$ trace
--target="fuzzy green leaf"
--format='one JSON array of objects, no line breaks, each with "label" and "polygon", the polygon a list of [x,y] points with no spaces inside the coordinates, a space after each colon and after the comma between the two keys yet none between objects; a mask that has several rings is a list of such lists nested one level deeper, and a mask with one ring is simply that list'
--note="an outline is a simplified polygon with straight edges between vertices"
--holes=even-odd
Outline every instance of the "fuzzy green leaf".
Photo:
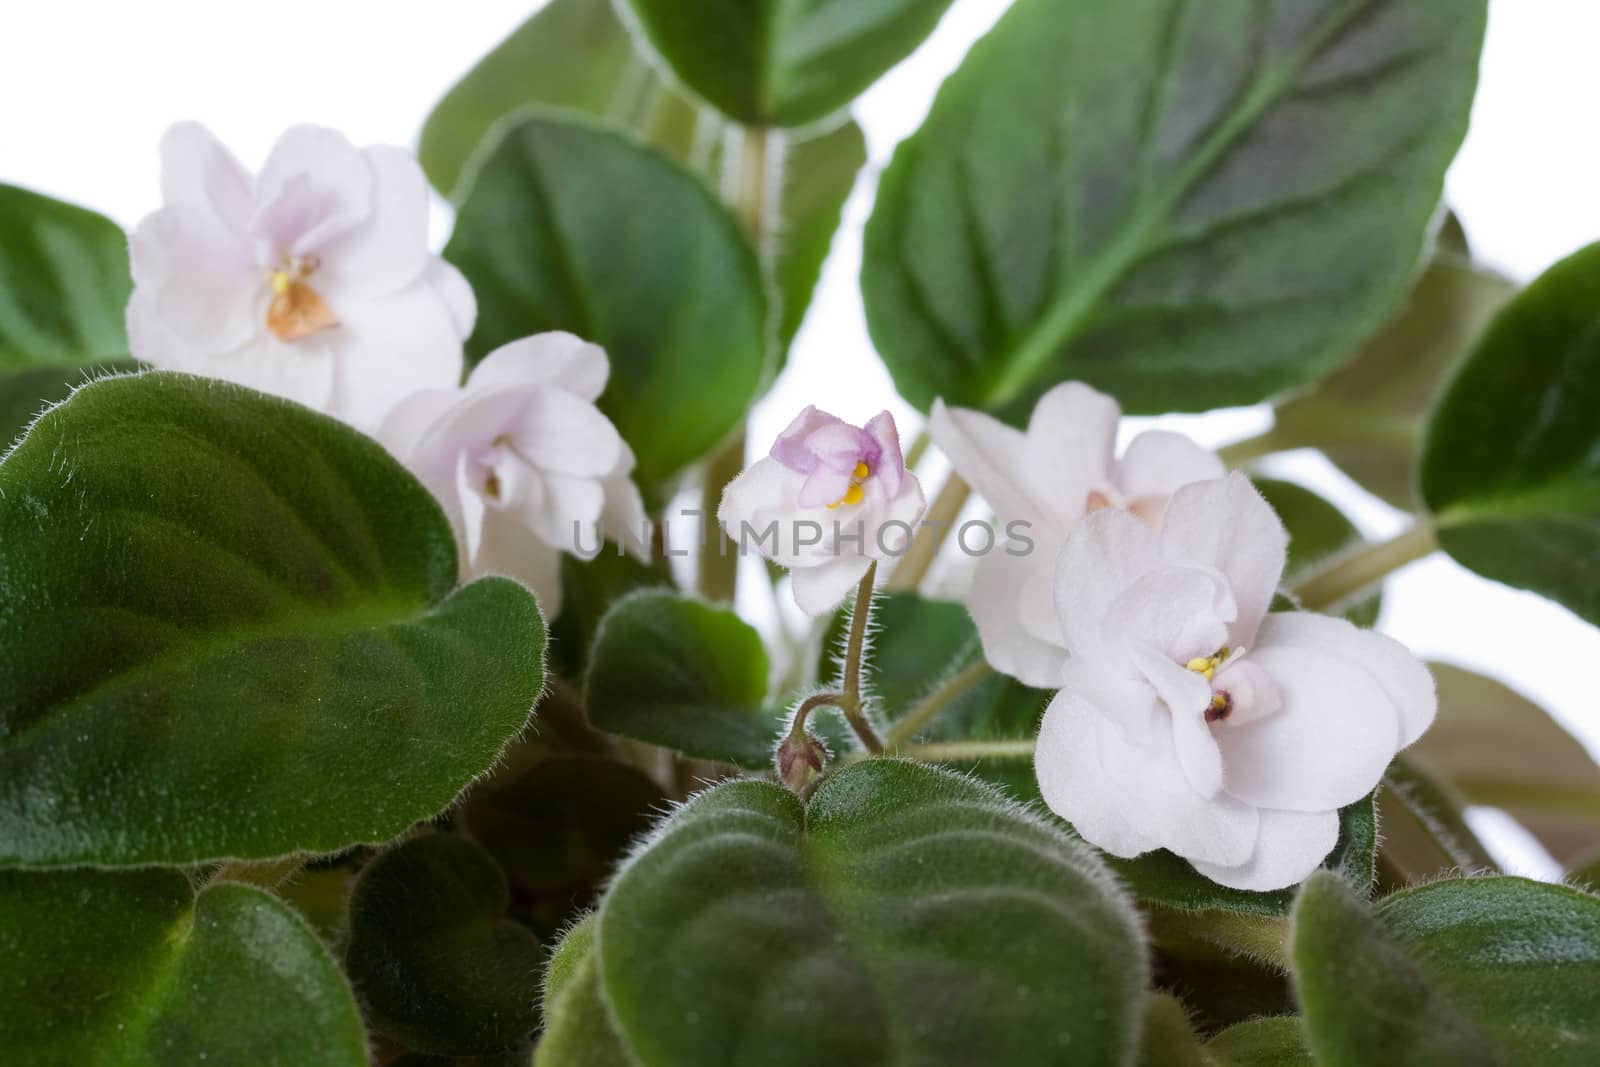
[{"label": "fuzzy green leaf", "polygon": [[511,581],[489,578],[456,590],[456,546],[434,499],[375,442],[302,407],[219,381],[153,373],[93,382],[41,419],[0,469],[0,693],[0,865],[185,864],[226,857],[249,859],[383,841],[444,809],[524,725],[542,684],[543,628],[532,595]]}]

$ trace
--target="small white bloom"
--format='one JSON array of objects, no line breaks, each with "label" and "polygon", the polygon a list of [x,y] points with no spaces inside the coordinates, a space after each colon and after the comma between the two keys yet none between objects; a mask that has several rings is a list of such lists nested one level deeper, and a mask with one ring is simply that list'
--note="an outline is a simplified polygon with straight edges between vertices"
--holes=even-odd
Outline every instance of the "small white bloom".
[{"label": "small white bloom", "polygon": [[358,150],[339,132],[311,126],[292,127],[279,139],[258,176],[250,175],[203,126],[180,122],[161,142],[163,207],[140,222],[131,239],[134,291],[126,314],[132,355],[157,367],[222,378],[301,402],[370,431],[396,403],[415,390],[457,386],[463,366],[462,341],[472,330],[476,312],[473,294],[460,273],[427,250],[428,190],[416,160],[400,149],[378,146]]},{"label": "small white bloom", "polygon": [[609,419],[594,406],[610,375],[605,350],[565,332],[548,332],[512,342],[490,353],[472,372],[464,388],[418,392],[400,404],[385,422],[378,436],[437,497],[455,527],[465,575],[503,574],[519,579],[536,591],[546,616],[553,618],[560,607],[560,552],[592,555],[599,537],[595,530],[647,560],[646,515],[640,493],[630,478],[636,458]]},{"label": "small white bloom", "polygon": [[932,440],[947,454],[956,472],[995,510],[1002,528],[1020,520],[1034,546],[1023,555],[998,548],[979,560],[968,596],[968,608],[980,633],[986,658],[996,669],[1037,687],[1058,687],[1066,660],[1065,642],[1052,598],[1056,560],[1069,532],[1086,515],[1108,507],[1127,509],[1150,523],[1159,522],[1167,498],[1184,484],[1224,476],[1222,461],[1181,434],[1150,430],[1136,436],[1119,460],[1114,449],[1121,411],[1115,400],[1080,383],[1068,382],[1049,390],[1037,403],[1025,433],[980,412],[935,403],[929,427]]},{"label": "small white bloom", "polygon": [[1274,512],[1245,477],[1237,475],[1187,486],[1171,496],[1159,532],[1126,511],[1107,509],[1089,516],[1072,531],[1061,554],[1054,590],[1070,658],[1064,687],[1050,705],[1041,726],[1034,768],[1045,800],[1089,841],[1120,857],[1166,847],[1222,885],[1251,890],[1275,890],[1304,880],[1334,848],[1339,830],[1338,810],[1372,791],[1395,753],[1417,739],[1434,719],[1436,703],[1431,675],[1401,644],[1339,619],[1301,612],[1266,614],[1285,561],[1287,537]]},{"label": "small white bloom", "polygon": [[769,455],[753,464],[726,486],[717,516],[725,532],[742,550],[754,548],[771,560],[791,569],[794,598],[803,611],[818,616],[835,608],[862,579],[873,561],[899,557],[909,544],[926,505],[917,478],[906,469],[893,417],[885,410],[860,428],[809,405],[777,439]]}]

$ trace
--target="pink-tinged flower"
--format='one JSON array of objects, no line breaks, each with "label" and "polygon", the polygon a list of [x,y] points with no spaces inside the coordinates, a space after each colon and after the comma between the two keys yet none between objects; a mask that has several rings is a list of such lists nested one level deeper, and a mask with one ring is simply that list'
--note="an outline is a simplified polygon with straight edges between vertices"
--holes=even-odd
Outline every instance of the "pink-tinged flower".
[{"label": "pink-tinged flower", "polygon": [[282,135],[258,175],[250,175],[202,125],[181,122],[167,133],[161,147],[164,207],[143,219],[131,238],[134,291],[126,314],[132,355],[157,367],[222,378],[301,402],[371,431],[397,402],[418,389],[452,387],[460,383],[463,339],[471,332],[476,312],[473,294],[460,273],[427,250],[428,190],[416,161],[401,149],[380,146],[358,149],[336,130],[295,126]]},{"label": "pink-tinged flower", "polygon": [[549,332],[512,342],[490,353],[472,372],[464,388],[419,392],[400,404],[385,422],[378,436],[437,497],[455,527],[464,575],[506,574],[534,589],[548,618],[560,611],[560,553],[593,555],[601,534],[647,560],[646,515],[640,493],[631,478],[636,458],[609,419],[594,404],[606,386],[610,365],[603,349],[564,332]]},{"label": "pink-tinged flower", "polygon": [[906,469],[892,415],[884,411],[860,428],[809,405],[777,439],[768,457],[757,461],[726,486],[718,513],[719,523],[741,550],[753,549],[791,570],[795,601],[807,614],[820,615],[832,610],[862,580],[873,561],[901,556],[909,544],[926,504],[917,478]]},{"label": "pink-tinged flower", "polygon": [[1001,548],[982,556],[975,570],[967,606],[978,628],[987,660],[998,670],[1037,687],[1059,686],[1066,659],[1065,641],[1052,597],[1056,559],[1068,534],[1084,516],[1105,508],[1127,509],[1148,522],[1159,522],[1168,497],[1184,484],[1223,476],[1225,467],[1217,457],[1180,434],[1150,430],[1135,437],[1119,460],[1114,447],[1121,411],[1115,400],[1082,384],[1069,381],[1040,397],[1024,433],[980,412],[935,403],[929,427],[932,440],[947,454],[954,468],[995,511],[1002,528],[1019,521],[1033,546],[1024,553]]},{"label": "pink-tinged flower", "polygon": [[1248,890],[1275,890],[1304,880],[1337,843],[1340,808],[1364,797],[1376,786],[1395,753],[1420,737],[1432,721],[1437,706],[1430,673],[1400,643],[1342,620],[1308,613],[1267,614],[1285,561],[1286,534],[1271,508],[1242,475],[1185,486],[1172,496],[1159,531],[1125,511],[1109,509],[1088,516],[1070,533],[1060,558],[1054,589],[1070,659],[1064,686],[1046,712],[1038,740],[1035,771],[1046,802],[1092,843],[1120,857],[1166,847],[1220,884]]}]

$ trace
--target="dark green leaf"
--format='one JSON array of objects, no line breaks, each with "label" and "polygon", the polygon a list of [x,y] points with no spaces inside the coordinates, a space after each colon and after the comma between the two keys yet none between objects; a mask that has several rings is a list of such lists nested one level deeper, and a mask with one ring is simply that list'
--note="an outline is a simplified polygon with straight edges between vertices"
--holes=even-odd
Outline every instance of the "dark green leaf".
[{"label": "dark green leaf", "polygon": [[493,127],[522,110],[543,106],[584,112],[630,130],[685,163],[694,149],[697,125],[707,125],[707,140],[715,142],[720,134],[714,121],[699,120],[697,106],[661,79],[635,47],[608,0],[553,0],[532,15],[453,86],[428,117],[419,139],[418,158],[433,185],[457,201],[465,192],[469,159],[490,140]]},{"label": "dark green leaf", "polygon": [[1402,754],[1392,762],[1377,795],[1379,819],[1383,837],[1378,859],[1381,878],[1395,888],[1436,878],[1447,873],[1470,873],[1495,869],[1495,862],[1467,824],[1462,811],[1464,804],[1454,791],[1419,768],[1411,759]]},{"label": "dark green leaf", "polygon": [[1314,1062],[1306,1046],[1301,1020],[1293,1016],[1275,1016],[1253,1019],[1230,1026],[1215,1036],[1206,1046],[1206,1050],[1219,1067],[1314,1067]]},{"label": "dark green leaf", "polygon": [[13,186],[0,184],[0,371],[47,364],[69,366],[126,356],[128,349],[123,316],[132,288],[126,235],[115,223],[93,212]]},{"label": "dark green leaf", "polygon": [[[1255,892],[1228,888],[1207,880],[1180,858],[1164,849],[1129,859],[1107,858],[1113,868],[1142,902],[1187,911],[1221,911],[1263,915],[1282,915],[1293,902],[1293,891]],[[1340,838],[1323,866],[1364,896],[1371,888],[1375,875],[1374,861],[1378,829],[1371,795],[1340,810]]]},{"label": "dark green leaf", "polygon": [[678,0],[629,0],[645,36],[683,82],[730,118],[750,126],[796,126],[810,123],[844,107],[885,72],[908,55],[934,27],[952,0],[702,0],[687,5]]},{"label": "dark green leaf", "polygon": [[544,1011],[546,1026],[536,1049],[534,1067],[635,1067],[615,1029],[601,989],[594,947],[595,923],[592,916],[572,928],[553,954],[545,988]]},{"label": "dark green leaf", "polygon": [[1438,663],[1429,664],[1438,685],[1439,712],[1435,723],[1407,755],[1462,795],[1466,802],[1503,808],[1535,832],[1558,859],[1569,860],[1600,843],[1600,769],[1583,745],[1532,701],[1488,677],[1460,668]]},{"label": "dark green leaf", "polygon": [[137,370],[140,365],[133,360],[105,362],[81,367],[55,366],[41,366],[7,372],[0,370],[0,457],[4,454],[43,410],[66,399],[73,389],[93,379],[111,374]]},{"label": "dark green leaf", "polygon": [[1330,876],[1317,876],[1306,885],[1293,913],[1295,978],[1311,1045],[1319,1063],[1330,1065],[1511,1063],[1537,1065],[1593,1063],[1600,1054],[1600,900],[1565,887],[1506,877],[1443,881],[1393,894],[1375,912]]},{"label": "dark green leaf", "polygon": [[783,724],[782,712],[764,706],[770,664],[760,636],[732,611],[666,590],[641,590],[617,602],[602,621],[593,646],[584,697],[587,716],[596,728],[696,756],[756,769],[770,766]]},{"label": "dark green leaf", "polygon": [[[1253,482],[1282,520],[1290,536],[1287,561],[1281,583],[1288,586],[1330,558],[1364,543],[1361,533],[1337,507],[1312,491],[1294,483],[1257,477]],[[1358,626],[1371,627],[1376,623],[1381,605],[1381,592],[1375,592],[1340,613]]]},{"label": "dark green leaf", "polygon": [[1028,814],[984,785],[923,764],[871,759],[843,769],[824,781],[807,808],[777,785],[753,781],[727,782],[689,801],[619,875],[600,910],[598,944],[603,988],[630,1053],[643,1065],[898,1063],[970,1065],[991,1062],[1000,1048],[1007,1064],[1113,1063],[1132,1057],[1145,978],[1143,947],[1129,906],[1092,853],[1059,828]]},{"label": "dark green leaf", "polygon": [[1044,390],[1064,379],[1080,379],[1116,395],[1133,412],[1195,410],[1256,401],[1325,373],[1374,330],[1411,282],[1448,165],[1466,129],[1485,18],[1484,0],[1335,0],[1269,5],[1243,0],[1198,4],[1172,0],[1127,0],[1114,4],[1019,0],[943,87],[922,130],[901,145],[882,181],[866,239],[862,280],[869,327],[902,395],[925,412],[935,397],[1021,419]]},{"label": "dark green leaf", "polygon": [[637,480],[649,499],[661,500],[672,476],[716,446],[744,418],[765,370],[765,299],[757,260],[731,216],[692,175],[628,138],[579,121],[537,116],[512,129],[483,160],[444,254],[472,283],[478,300],[478,325],[467,346],[472,360],[513,339],[547,330],[567,330],[605,347],[612,363],[609,384],[599,403],[638,456]]},{"label": "dark green leaf", "polygon": [[577,755],[542,758],[511,781],[496,780],[472,792],[457,817],[469,834],[494,856],[517,892],[517,909],[541,931],[552,933],[566,924],[576,913],[596,903],[600,886],[632,842],[667,803],[660,789],[638,769],[608,759]]},{"label": "dark green leaf", "polygon": [[1147,995],[1144,1003],[1139,1044],[1136,1060],[1137,1067],[1210,1067],[1210,1062],[1203,1054],[1182,1002],[1171,996],[1160,992]]},{"label": "dark green leaf", "polygon": [[1425,420],[1447,376],[1496,311],[1516,289],[1502,277],[1474,267],[1455,254],[1441,251],[1419,278],[1406,303],[1361,350],[1355,359],[1277,408],[1271,438],[1276,448],[1317,447],[1356,481],[1395,506],[1408,511],[1416,507],[1416,466]]},{"label": "dark green leaf", "polygon": [[0,1048],[9,1062],[37,1067],[81,1067],[86,1064],[191,1065],[203,1062],[288,1067],[364,1067],[368,1062],[366,1039],[354,998],[341,972],[313,932],[287,906],[259,888],[219,883],[195,894],[181,872],[151,869],[128,872],[0,871]]},{"label": "dark green leaf", "polygon": [[1441,398],[1429,425],[1421,463],[1421,487],[1443,549],[1462,564],[1484,576],[1552,598],[1590,621],[1600,623],[1600,544],[1600,381],[1600,245],[1596,243],[1557,264],[1506,305],[1468,356]]},{"label": "dark green leaf", "polygon": [[614,551],[616,546],[608,544],[600,554],[586,561],[574,555],[562,554],[561,577],[563,592],[561,613],[550,627],[552,666],[565,677],[580,678],[599,622],[615,601],[636,589],[672,586],[672,578],[662,570],[640,563],[630,555]]},{"label": "dark green leaf", "polygon": [[451,834],[437,833],[415,838],[378,856],[358,877],[351,899],[346,965],[375,1027],[412,1049],[435,1055],[481,1054],[511,1048],[525,1041],[538,1025],[543,949],[533,932],[504,917],[510,900],[505,879],[492,858],[473,843]]},{"label": "dark green leaf", "polygon": [[540,690],[543,630],[532,595],[511,581],[487,578],[456,591],[456,546],[438,505],[380,446],[332,419],[227,383],[171,374],[146,374],[92,382],[40,420],[0,469],[0,693],[0,864],[184,864],[224,857],[248,859],[382,841],[443,809],[522,727]]},{"label": "dark green leaf", "polygon": [[854,183],[868,156],[864,136],[858,124],[849,122],[824,134],[788,143],[784,155],[773,246],[772,268],[780,312],[778,325],[780,351],[786,351],[800,329]]}]

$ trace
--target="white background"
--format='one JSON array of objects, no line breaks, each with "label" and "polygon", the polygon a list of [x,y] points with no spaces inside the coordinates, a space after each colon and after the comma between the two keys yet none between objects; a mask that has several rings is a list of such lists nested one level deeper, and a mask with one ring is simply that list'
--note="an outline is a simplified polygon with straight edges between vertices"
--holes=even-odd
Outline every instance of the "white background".
[{"label": "white background", "polygon": [[[247,4],[200,0],[50,0],[46,3],[0,2],[0,178],[97,209],[129,227],[158,203],[155,146],[167,124],[183,117],[203,120],[249,164],[258,163],[283,127],[302,120],[336,126],[357,141],[412,145],[423,118],[447,87],[536,7],[538,0],[409,0],[282,0]],[[1448,195],[1481,258],[1519,280],[1530,279],[1561,256],[1600,237],[1600,66],[1592,58],[1600,33],[1600,4],[1592,0],[1491,0],[1490,26],[1471,134],[1448,179]],[[1000,0],[958,0],[922,50],[867,94],[856,107],[870,145],[869,179],[859,184],[791,367],[756,414],[752,441],[769,441],[799,407],[811,401],[857,421],[889,406],[909,439],[919,421],[896,397],[868,342],[856,286],[862,225],[871,207],[871,182],[899,140],[918,126],[939,83],[1006,7]],[[1441,557],[1413,565],[1390,580],[1382,627],[1424,655],[1477,666],[1541,701],[1599,753],[1600,633],[1549,602],[1478,579]],[[1375,537],[1402,529],[1407,519],[1350,484],[1317,456],[1289,456],[1278,469],[1334,496]],[[1263,411],[1247,410],[1173,421],[1208,444],[1223,444],[1268,425]],[[1535,845],[1500,827],[1491,836],[1514,867],[1549,876],[1554,867]]]}]

